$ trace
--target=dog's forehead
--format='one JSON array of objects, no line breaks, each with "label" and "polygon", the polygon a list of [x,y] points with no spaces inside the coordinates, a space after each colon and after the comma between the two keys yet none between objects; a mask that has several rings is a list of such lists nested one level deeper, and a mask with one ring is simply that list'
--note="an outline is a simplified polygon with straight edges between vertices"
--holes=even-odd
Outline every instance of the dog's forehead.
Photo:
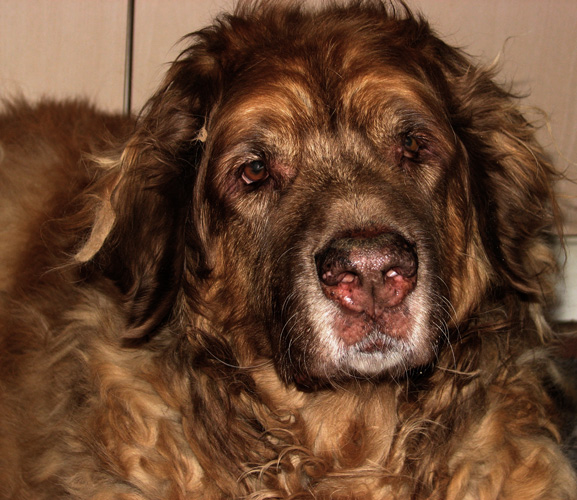
[{"label": "dog's forehead", "polygon": [[268,64],[266,60],[254,65],[249,74],[231,82],[229,88],[224,89],[225,98],[218,113],[219,121],[226,123],[227,135],[254,135],[255,131],[295,135],[308,131],[346,126],[357,126],[394,129],[395,123],[410,115],[433,121],[444,115],[442,105],[428,86],[403,70],[393,66],[379,65],[350,68],[346,73],[338,74],[327,69],[311,68],[304,63],[300,66],[291,59],[284,68],[276,62]]}]

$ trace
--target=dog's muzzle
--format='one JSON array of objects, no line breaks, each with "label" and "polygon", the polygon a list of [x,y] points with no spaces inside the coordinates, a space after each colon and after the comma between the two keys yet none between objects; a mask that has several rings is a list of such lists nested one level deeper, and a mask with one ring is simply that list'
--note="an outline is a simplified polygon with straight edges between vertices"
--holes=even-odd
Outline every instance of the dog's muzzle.
[{"label": "dog's muzzle", "polygon": [[384,232],[379,234],[366,237],[353,235],[334,239],[315,257],[318,275],[322,289],[327,298],[335,302],[345,315],[361,315],[367,319],[378,322],[384,316],[400,305],[415,287],[417,279],[418,258],[413,245],[397,232]]}]

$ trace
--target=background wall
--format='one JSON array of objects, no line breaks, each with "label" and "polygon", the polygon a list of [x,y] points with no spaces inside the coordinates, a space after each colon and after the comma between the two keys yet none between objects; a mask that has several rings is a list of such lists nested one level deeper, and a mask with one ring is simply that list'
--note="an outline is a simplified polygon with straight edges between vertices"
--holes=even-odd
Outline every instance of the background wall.
[{"label": "background wall", "polygon": [[[425,13],[436,31],[450,43],[461,47],[481,62],[490,63],[498,59],[501,70],[499,79],[506,85],[514,83],[514,91],[528,96],[524,101],[528,118],[543,121],[531,107],[535,106],[548,112],[548,120],[539,135],[558,168],[566,173],[568,178],[577,179],[577,46],[575,34],[577,23],[577,1],[571,0],[408,0],[412,7]],[[41,96],[65,97],[85,95],[104,108],[118,111],[122,110],[127,0],[0,0],[0,97],[23,95],[34,100]],[[179,41],[182,36],[204,26],[221,11],[230,9],[233,0],[136,0],[134,28],[133,111],[137,111],[157,86],[169,61],[173,60],[183,46]],[[565,299],[559,311],[559,318],[577,320],[577,186],[568,180],[559,183],[560,199],[565,219],[569,257],[566,273],[566,285],[562,292]],[[308,0],[318,4],[322,0]]]}]

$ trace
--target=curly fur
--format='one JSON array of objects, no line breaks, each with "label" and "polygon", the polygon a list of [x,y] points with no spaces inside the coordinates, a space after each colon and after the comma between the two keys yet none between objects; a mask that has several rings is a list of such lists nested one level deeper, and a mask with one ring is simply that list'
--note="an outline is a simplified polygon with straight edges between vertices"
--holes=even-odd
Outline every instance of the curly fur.
[{"label": "curly fur", "polygon": [[[0,499],[274,499],[577,499],[576,477],[561,451],[553,407],[541,378],[553,338],[545,317],[556,269],[549,242],[557,220],[551,185],[555,175],[511,95],[493,83],[491,71],[475,66],[464,54],[439,40],[424,21],[404,7],[371,1],[329,5],[317,10],[266,2],[246,4],[195,34],[135,123],[98,112],[83,103],[7,104],[0,118],[1,202],[0,273]],[[330,242],[344,234],[364,238],[393,230],[413,245],[418,265],[416,283],[389,316],[373,344],[363,344],[371,315],[348,317],[329,295],[322,295],[314,262]],[[243,173],[253,160],[266,169],[266,178],[249,184]]]}]

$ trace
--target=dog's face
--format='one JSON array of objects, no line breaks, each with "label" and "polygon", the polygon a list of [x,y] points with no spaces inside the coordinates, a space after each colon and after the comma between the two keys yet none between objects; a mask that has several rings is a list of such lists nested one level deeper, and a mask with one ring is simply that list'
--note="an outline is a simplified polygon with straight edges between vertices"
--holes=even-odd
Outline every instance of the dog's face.
[{"label": "dog's face", "polygon": [[[531,258],[511,255],[520,238],[506,228],[512,216],[525,223],[517,208],[528,200],[506,196],[510,183],[528,183],[545,198],[546,174],[518,175],[529,155],[506,128],[525,124],[511,108],[503,110],[508,99],[482,72],[472,78],[467,60],[434,37],[421,22],[410,18],[395,19],[383,6],[350,8],[315,16],[271,7],[240,16],[203,35],[171,69],[163,88],[152,99],[132,146],[134,177],[149,184],[138,196],[122,194],[136,184],[115,180],[117,205],[130,198],[129,215],[117,222],[117,227],[163,213],[166,218],[131,242],[132,250],[140,245],[153,247],[131,273],[114,268],[110,273],[137,305],[133,309],[134,324],[148,327],[172,309],[176,289],[185,281],[188,299],[201,292],[205,310],[225,311],[233,320],[215,312],[212,317],[244,327],[231,333],[223,326],[220,335],[230,343],[237,358],[247,351],[273,358],[284,381],[313,386],[347,378],[399,374],[430,362],[453,328],[476,308],[489,287],[509,286],[528,289],[524,266]],[[110,265],[127,260],[119,229],[112,239]],[[142,285],[140,265],[153,277]],[[183,261],[188,272],[181,276],[178,270]]]},{"label": "dog's face", "polygon": [[287,378],[327,380],[345,376],[374,376],[390,370],[397,372],[428,362],[433,355],[444,317],[438,304],[449,291],[441,282],[441,248],[447,211],[446,180],[456,156],[456,145],[440,103],[412,74],[380,61],[369,66],[345,53],[349,67],[333,66],[334,77],[323,77],[323,52],[307,64],[299,57],[286,57],[278,67],[265,58],[247,69],[229,85],[223,101],[206,126],[208,135],[203,200],[223,208],[218,217],[226,222],[220,230],[231,252],[220,259],[230,285],[241,284],[236,300],[247,304],[247,312],[264,324],[278,365]]}]

